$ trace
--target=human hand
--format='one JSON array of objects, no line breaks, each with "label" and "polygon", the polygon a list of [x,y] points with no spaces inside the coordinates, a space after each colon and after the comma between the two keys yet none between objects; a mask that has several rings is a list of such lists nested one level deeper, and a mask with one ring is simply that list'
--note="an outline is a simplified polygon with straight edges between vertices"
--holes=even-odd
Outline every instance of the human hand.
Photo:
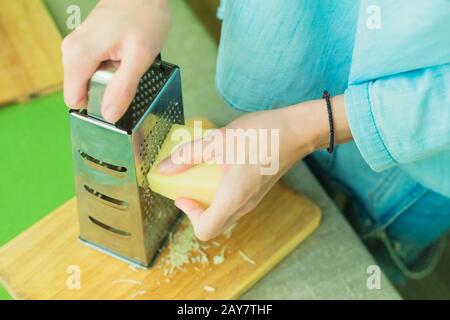
[{"label": "human hand", "polygon": [[[239,118],[223,128],[212,131],[204,139],[185,144],[174,151],[178,159],[183,158],[188,160],[183,163],[174,162],[172,156],[164,160],[159,164],[160,172],[166,174],[176,174],[188,169],[196,164],[213,160],[222,165],[223,175],[215,197],[208,209],[193,199],[180,198],[175,201],[176,206],[186,213],[192,224],[196,235],[201,241],[206,241],[218,235],[240,218],[254,209],[271,188],[292,165],[316,149],[327,147],[329,140],[329,128],[327,111],[323,100],[317,100],[281,109],[251,113]],[[346,120],[343,96],[333,98],[333,111],[335,122],[336,143],[351,140],[351,134]],[[242,138],[247,139],[244,147],[239,147],[237,140]],[[261,157],[261,149],[264,145],[268,141],[264,153],[270,157]],[[245,160],[238,164],[237,157]],[[256,163],[250,159],[255,159],[255,154],[257,159]],[[215,152],[204,152],[208,149]]]},{"label": "human hand", "polygon": [[121,118],[132,101],[140,79],[147,70],[161,50],[168,34],[170,22],[170,15],[167,4],[167,0],[101,0],[86,20],[75,30],[65,38],[62,45],[64,72],[64,93],[65,103],[71,108],[76,109],[83,108],[87,106],[89,80],[98,68],[105,62],[111,62],[118,68],[112,80],[106,88],[101,107],[103,116],[108,122],[115,122]]}]

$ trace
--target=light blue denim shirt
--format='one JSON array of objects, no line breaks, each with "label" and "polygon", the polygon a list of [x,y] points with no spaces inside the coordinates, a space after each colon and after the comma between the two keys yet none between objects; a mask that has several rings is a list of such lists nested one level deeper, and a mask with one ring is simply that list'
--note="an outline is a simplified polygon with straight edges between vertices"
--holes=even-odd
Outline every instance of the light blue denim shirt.
[{"label": "light blue denim shirt", "polygon": [[252,111],[282,107],[321,97],[323,90],[327,89],[335,95],[345,93],[346,109],[353,136],[360,152],[373,170],[382,171],[397,165],[419,182],[430,189],[450,197],[450,0],[444,0],[338,0],[225,0],[222,7],[223,22],[221,43],[219,51],[216,83],[219,91],[231,106],[246,111]]}]

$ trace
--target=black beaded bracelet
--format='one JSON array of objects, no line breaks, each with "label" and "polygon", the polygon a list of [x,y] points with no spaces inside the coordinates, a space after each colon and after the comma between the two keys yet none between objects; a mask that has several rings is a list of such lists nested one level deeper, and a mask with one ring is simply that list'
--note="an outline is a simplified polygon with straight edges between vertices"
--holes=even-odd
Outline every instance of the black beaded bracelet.
[{"label": "black beaded bracelet", "polygon": [[335,140],[334,138],[335,134],[334,129],[334,125],[332,109],[331,102],[331,97],[328,91],[325,90],[322,98],[326,100],[327,111],[328,115],[330,131],[330,141],[329,146],[326,150],[330,153],[333,153],[334,149]]}]

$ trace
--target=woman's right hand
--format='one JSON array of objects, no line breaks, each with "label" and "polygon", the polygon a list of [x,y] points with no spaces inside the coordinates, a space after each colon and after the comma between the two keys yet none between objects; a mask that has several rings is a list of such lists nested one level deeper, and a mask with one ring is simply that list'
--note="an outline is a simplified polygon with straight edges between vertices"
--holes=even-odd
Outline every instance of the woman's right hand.
[{"label": "woman's right hand", "polygon": [[118,68],[113,79],[109,84],[105,92],[102,103],[102,115],[108,122],[115,122],[121,118],[132,101],[140,79],[147,70],[163,47],[170,25],[170,16],[167,0],[101,0],[85,21],[75,30],[65,38],[62,45],[64,72],[64,93],[65,103],[71,108],[75,109],[86,108],[87,104],[89,80],[103,62],[113,62]]}]

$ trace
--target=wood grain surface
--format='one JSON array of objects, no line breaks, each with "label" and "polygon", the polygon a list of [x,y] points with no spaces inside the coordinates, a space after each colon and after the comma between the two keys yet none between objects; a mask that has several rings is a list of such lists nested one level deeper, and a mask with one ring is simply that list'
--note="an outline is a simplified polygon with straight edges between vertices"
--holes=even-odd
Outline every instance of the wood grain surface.
[{"label": "wood grain surface", "polygon": [[[282,183],[278,183],[255,210],[239,221],[228,239],[224,234],[215,239],[220,246],[211,245],[206,251],[210,262],[204,265],[188,264],[183,271],[178,271],[171,277],[166,277],[162,268],[156,267],[149,270],[136,269],[123,262],[85,246],[77,240],[78,230],[76,200],[72,199],[0,249],[0,280],[14,298],[21,299],[232,299],[238,297],[268,272],[316,229],[319,224],[321,215],[319,208],[307,198],[297,194]],[[220,254],[225,246],[225,261],[217,265],[211,262],[213,257]],[[79,275],[80,289],[75,289],[71,286],[74,275]],[[252,259],[256,264],[250,263],[243,258],[240,251]],[[213,292],[207,291],[205,287],[215,288]],[[160,259],[168,252],[166,248]]]},{"label": "wood grain surface", "polygon": [[1,41],[0,50],[0,106],[15,101],[23,101],[33,96],[37,96],[60,89],[62,85],[62,69],[60,43],[61,37],[54,23],[49,15],[43,2],[39,0],[0,0],[0,37]]}]

